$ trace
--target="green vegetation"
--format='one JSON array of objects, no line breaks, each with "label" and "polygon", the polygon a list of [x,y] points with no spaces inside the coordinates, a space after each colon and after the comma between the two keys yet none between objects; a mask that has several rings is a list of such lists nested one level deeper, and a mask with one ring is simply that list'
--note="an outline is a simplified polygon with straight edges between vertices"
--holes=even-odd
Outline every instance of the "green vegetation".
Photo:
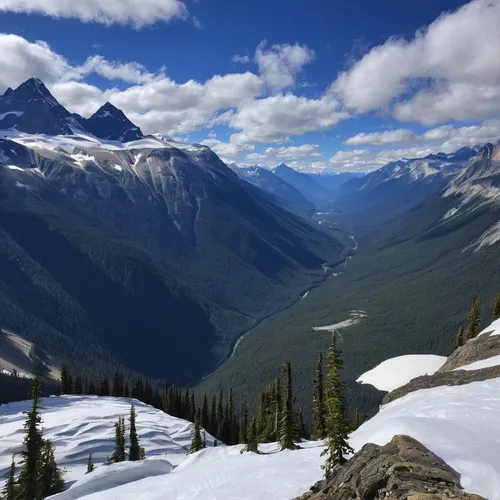
[{"label": "green vegetation", "polygon": [[349,426],[345,415],[345,409],[342,397],[342,393],[347,387],[341,380],[341,374],[343,367],[343,363],[341,357],[341,353],[336,347],[336,339],[334,332],[328,352],[327,365],[327,374],[325,390],[326,422],[327,448],[324,452],[327,456],[324,466],[327,477],[336,465],[342,465],[346,460],[343,455],[354,451],[348,443]]},{"label": "green vegetation", "polygon": [[460,325],[460,327],[457,333],[456,338],[455,345],[455,349],[459,349],[457,348],[463,346],[464,342],[464,330],[463,325]]},{"label": "green vegetation", "polygon": [[92,453],[90,453],[88,458],[87,469],[86,474],[93,472],[94,468],[95,470],[95,465],[93,464],[92,457]]},{"label": "green vegetation", "polygon": [[493,308],[492,319],[495,320],[499,319],[500,317],[500,293],[497,293],[495,296],[494,304]]},{"label": "green vegetation", "polygon": [[472,303],[471,309],[469,313],[468,320],[467,335],[467,339],[469,340],[477,337],[481,330],[480,325],[480,318],[479,301],[477,297],[474,297]]},{"label": "green vegetation", "polygon": [[317,440],[323,439],[326,433],[325,412],[323,378],[323,364],[322,355],[320,352],[316,369],[315,377],[313,381],[313,391],[312,412],[313,410],[312,420],[313,438]]},{"label": "green vegetation", "polygon": [[130,430],[129,439],[130,444],[129,453],[129,461],[136,461],[141,459],[141,448],[140,446],[136,428],[136,413],[134,404],[132,404],[131,407],[129,421]]}]

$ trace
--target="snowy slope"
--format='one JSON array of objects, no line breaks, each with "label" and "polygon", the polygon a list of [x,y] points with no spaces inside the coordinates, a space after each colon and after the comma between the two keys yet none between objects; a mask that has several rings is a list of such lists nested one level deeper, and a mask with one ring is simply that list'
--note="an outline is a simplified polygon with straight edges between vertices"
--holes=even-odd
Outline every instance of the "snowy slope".
[{"label": "snowy slope", "polygon": [[500,437],[498,431],[498,423],[500,415],[500,379],[493,379],[482,382],[477,382],[462,386],[448,387],[446,386],[416,391],[381,408],[380,412],[351,435],[351,444],[356,451],[369,442],[384,446],[396,435],[406,434],[416,439],[438,456],[461,475],[461,485],[467,492],[479,494],[490,500],[500,500]]},{"label": "snowy slope", "polygon": [[496,366],[500,365],[500,355],[485,359],[463,366],[458,367],[453,371],[462,370],[470,371],[473,370],[478,370],[482,369]]},{"label": "snowy slope", "polygon": [[371,370],[361,375],[357,380],[359,383],[372,385],[380,390],[389,392],[406,384],[415,378],[424,375],[433,374],[443,365],[447,358],[442,356],[432,355],[403,355],[386,360]]},{"label": "snowy slope", "polygon": [[[125,416],[127,421],[132,399],[124,398],[110,398],[91,396],[62,396],[42,399],[41,408],[44,436],[52,441],[55,448],[55,454],[58,464],[66,469],[65,480],[71,482],[82,477],[85,472],[88,455],[92,453],[95,465],[104,463],[113,450],[114,444],[114,424],[119,416]],[[192,423],[166,414],[148,405],[135,401],[137,413],[137,428],[141,444],[145,449],[147,457],[157,455],[175,465],[179,464],[184,459],[191,442]],[[23,432],[22,427],[27,413],[31,408],[31,401],[0,405],[0,478],[7,471],[13,453],[18,453],[22,446]],[[207,434],[207,442],[213,444],[213,438]]]},{"label": "snowy slope", "polygon": [[479,335],[488,334],[492,336],[500,335],[500,319],[497,319],[481,332],[480,333]]}]

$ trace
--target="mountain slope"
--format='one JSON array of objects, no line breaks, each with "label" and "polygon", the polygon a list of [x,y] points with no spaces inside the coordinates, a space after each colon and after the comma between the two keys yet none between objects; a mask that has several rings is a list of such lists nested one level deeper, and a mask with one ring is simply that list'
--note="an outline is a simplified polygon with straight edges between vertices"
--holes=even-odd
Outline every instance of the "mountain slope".
[{"label": "mountain slope", "polygon": [[330,191],[319,184],[319,183],[307,174],[296,171],[285,164],[282,164],[272,170],[274,174],[279,177],[299,191],[305,198],[315,205],[318,205],[326,201],[331,198]]},{"label": "mountain slope", "polygon": [[0,322],[48,351],[78,363],[87,358],[93,363],[120,361],[136,371],[178,383],[194,383],[229,355],[237,338],[262,318],[294,301],[302,291],[325,277],[322,264],[339,262],[342,244],[271,202],[268,196],[239,178],[208,148],[150,136],[133,142],[102,141],[84,131],[74,135],[30,135],[13,130],[1,132],[0,142],[0,269],[0,305],[5,312]]},{"label": "mountain slope", "polygon": [[293,186],[282,179],[271,171],[262,167],[254,166],[255,167],[240,168],[236,171],[242,178],[251,184],[283,200],[289,205],[311,209],[315,206],[308,200]]}]

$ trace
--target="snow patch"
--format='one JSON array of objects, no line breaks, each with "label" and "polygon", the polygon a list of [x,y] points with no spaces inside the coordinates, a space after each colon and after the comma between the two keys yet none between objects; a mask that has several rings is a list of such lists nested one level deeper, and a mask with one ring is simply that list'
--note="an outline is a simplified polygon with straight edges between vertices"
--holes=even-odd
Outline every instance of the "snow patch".
[{"label": "snow patch", "polygon": [[333,333],[336,330],[343,329],[352,326],[361,322],[363,318],[367,318],[367,314],[365,311],[357,310],[350,311],[351,318],[337,323],[325,326],[317,327],[313,327],[313,330],[318,331],[328,331]]},{"label": "snow patch", "polygon": [[482,369],[496,366],[500,365],[500,355],[498,355],[466,365],[455,369],[454,371],[463,370],[469,371]]},{"label": "snow patch", "polygon": [[434,355],[404,355],[389,359],[381,363],[371,370],[361,375],[357,380],[358,383],[369,384],[382,391],[390,392],[405,385],[413,379],[420,376],[433,374],[444,364],[447,359],[446,357]]},{"label": "snow patch", "polygon": [[467,249],[476,247],[475,250],[477,253],[482,247],[490,246],[500,241],[500,221],[499,221],[482,234],[475,242],[466,248]]},{"label": "snow patch", "polygon": [[494,321],[489,326],[482,331],[479,335],[488,334],[492,336],[500,335],[500,319],[498,319]]},{"label": "snow patch", "polygon": [[10,115],[14,115],[17,117],[19,117],[23,115],[24,113],[24,111],[11,111],[4,113],[0,114],[0,120],[2,120],[6,117]]},{"label": "snow patch", "polygon": [[24,169],[20,167],[13,165],[7,165],[7,169],[8,168],[12,170],[15,170],[24,171]]}]

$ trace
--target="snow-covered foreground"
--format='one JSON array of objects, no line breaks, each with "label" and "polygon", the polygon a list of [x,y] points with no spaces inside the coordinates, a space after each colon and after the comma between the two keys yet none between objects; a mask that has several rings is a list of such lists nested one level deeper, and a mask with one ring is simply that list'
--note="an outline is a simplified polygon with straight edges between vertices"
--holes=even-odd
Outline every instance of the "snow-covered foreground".
[{"label": "snow-covered foreground", "polygon": [[357,450],[368,442],[385,445],[396,435],[406,434],[416,439],[438,456],[461,475],[461,485],[468,492],[481,495],[490,500],[500,500],[500,435],[498,431],[500,416],[500,378],[459,386],[450,387],[446,386],[416,391],[381,408],[380,412],[351,435],[351,445]]},{"label": "snow-covered foreground", "polygon": [[[152,407],[133,399],[89,396],[64,396],[58,397],[44,398],[41,403],[44,437],[51,440],[55,448],[55,454],[58,464],[67,471],[63,478],[70,484],[84,475],[89,453],[92,453],[94,463],[98,465],[104,463],[113,452],[115,431],[114,424],[119,416],[125,416],[127,425],[131,402],[134,401],[137,413],[137,428],[141,444],[145,448],[147,456],[157,455],[175,466],[183,461],[191,443],[192,423],[168,415]],[[22,448],[23,426],[27,413],[31,408],[31,401],[0,405],[0,478],[4,476],[10,464],[13,453],[18,453]],[[207,442],[213,445],[213,438],[207,434]]]},{"label": "snow-covered foreground", "polygon": [[[127,414],[130,400],[121,398],[74,397],[44,398],[42,408],[45,435],[54,441],[57,461],[67,469],[66,480],[79,479],[66,491],[52,498],[59,500],[215,500],[223,499],[256,500],[263,499],[289,500],[301,494],[322,477],[323,442],[302,442],[300,450],[279,452],[276,444],[261,445],[262,454],[240,453],[242,446],[208,448],[188,457],[184,452],[189,447],[192,424],[166,415],[160,411],[137,402],[139,438],[146,450],[147,460],[134,463],[126,462],[109,466],[99,465],[93,473],[84,476],[87,454],[91,451],[100,465],[111,452],[113,445],[113,424],[117,416]],[[444,460],[461,475],[461,485],[469,492],[479,494],[491,500],[500,500],[500,438],[497,430],[500,417],[500,378],[463,386],[441,387],[416,391],[383,407],[380,412],[351,435],[351,444],[357,452],[365,443],[386,444],[397,434],[406,434],[415,438]],[[3,470],[7,468],[12,453],[21,449],[23,412],[29,409],[30,402],[23,402],[0,406],[0,463]]]},{"label": "snow-covered foreground", "polygon": [[357,380],[359,383],[372,385],[382,391],[390,392],[406,384],[416,377],[434,374],[445,362],[447,358],[442,356],[432,355],[404,355],[388,359],[381,363],[371,370],[361,375]]}]

